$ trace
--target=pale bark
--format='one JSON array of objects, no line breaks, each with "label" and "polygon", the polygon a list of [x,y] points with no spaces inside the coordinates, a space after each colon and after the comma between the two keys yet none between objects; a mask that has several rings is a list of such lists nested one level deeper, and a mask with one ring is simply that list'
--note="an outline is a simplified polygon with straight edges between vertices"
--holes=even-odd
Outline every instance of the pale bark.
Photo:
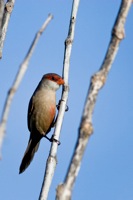
[{"label": "pale bark", "polygon": [[65,85],[64,85],[61,99],[59,109],[58,115],[55,127],[54,134],[54,135],[55,141],[54,141],[52,142],[50,152],[47,161],[42,188],[40,193],[39,200],[46,200],[48,196],[49,191],[52,180],[56,166],[57,162],[57,157],[56,159],[58,144],[59,143],[55,142],[57,140],[59,141],[60,133],[64,115],[66,108],[68,97],[69,87],[68,82],[70,63],[70,59],[72,47],[72,45],[74,37],[75,25],[78,8],[79,4],[79,0],[74,0],[73,3],[71,16],[70,21],[69,29],[67,38],[65,42],[64,63],[63,61],[63,78],[65,82]]},{"label": "pale bark", "polygon": [[0,0],[0,35],[1,33],[2,22],[4,10],[4,0]]},{"label": "pale bark", "polygon": [[2,53],[5,39],[9,23],[9,22],[11,15],[12,12],[14,7],[15,1],[16,0],[8,0],[5,6],[4,12],[2,20],[1,28],[0,41],[0,58],[2,58]]}]

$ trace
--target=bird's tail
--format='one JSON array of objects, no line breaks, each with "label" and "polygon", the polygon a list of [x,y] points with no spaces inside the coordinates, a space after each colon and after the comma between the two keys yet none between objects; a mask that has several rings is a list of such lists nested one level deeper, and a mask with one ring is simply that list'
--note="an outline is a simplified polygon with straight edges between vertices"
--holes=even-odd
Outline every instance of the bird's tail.
[{"label": "bird's tail", "polygon": [[32,133],[31,135],[28,143],[28,145],[22,160],[19,171],[19,174],[25,171],[25,170],[30,164],[33,158],[35,153],[38,149],[40,141],[42,137],[39,135],[37,137],[33,137]]}]

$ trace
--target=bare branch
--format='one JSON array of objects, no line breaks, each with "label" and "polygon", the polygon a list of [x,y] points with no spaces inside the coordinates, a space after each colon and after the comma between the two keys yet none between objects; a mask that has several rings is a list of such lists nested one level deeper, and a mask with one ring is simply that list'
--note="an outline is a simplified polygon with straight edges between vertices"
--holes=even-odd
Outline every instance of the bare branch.
[{"label": "bare branch", "polygon": [[4,10],[4,0],[0,0],[0,35],[1,33],[1,29],[3,16]]},{"label": "bare branch", "polygon": [[[69,89],[68,82],[69,71],[70,63],[70,59],[72,47],[72,43],[74,38],[74,34],[76,18],[79,4],[79,0],[74,0],[73,3],[71,16],[70,21],[69,30],[67,38],[65,42],[64,62],[63,65],[63,77],[65,82],[65,86],[63,87],[62,98],[61,98],[59,111],[55,128],[54,133],[54,138],[59,141],[60,133],[64,115],[66,107],[68,96]],[[40,194],[39,200],[46,200],[48,195],[49,190],[52,180],[57,162],[57,158],[56,157],[57,153],[57,149],[58,145],[55,141],[53,141],[47,161],[42,188]]]},{"label": "bare branch", "polygon": [[3,16],[1,31],[0,38],[0,58],[1,60],[2,56],[3,47],[5,39],[8,26],[11,15],[12,12],[14,7],[15,1],[16,0],[8,0],[5,6],[5,8]]},{"label": "bare branch", "polygon": [[92,116],[98,93],[105,83],[110,69],[116,55],[120,42],[124,37],[124,26],[127,15],[129,11],[129,9],[132,3],[132,0],[123,0],[121,4],[119,12],[115,23],[113,29],[112,33],[112,37],[105,57],[104,61],[100,69],[97,73],[92,76],[90,85],[82,117],[81,122],[79,129],[79,137],[76,145],[74,154],[67,173],[64,183],[58,186],[57,191],[57,199],[60,200],[70,200],[74,183],[78,174],[80,168],[81,162],[84,152],[85,149],[89,139],[93,131],[92,120]]},{"label": "bare branch", "polygon": [[20,82],[21,82],[24,75],[28,67],[29,62],[34,50],[37,43],[41,35],[46,28],[49,23],[53,17],[52,15],[49,15],[44,23],[40,29],[35,36],[35,37],[33,41],[25,58],[21,65],[20,64],[19,70],[16,76],[12,86],[9,91],[7,95],[7,97],[5,103],[3,112],[0,125],[0,153],[1,151],[2,145],[4,137],[6,130],[6,125],[10,108],[12,100],[17,89],[18,89]]}]

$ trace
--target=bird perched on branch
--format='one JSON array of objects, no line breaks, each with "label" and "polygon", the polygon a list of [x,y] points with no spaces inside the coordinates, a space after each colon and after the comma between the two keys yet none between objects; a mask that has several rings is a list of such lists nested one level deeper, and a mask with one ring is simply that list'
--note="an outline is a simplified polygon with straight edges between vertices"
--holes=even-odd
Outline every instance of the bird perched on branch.
[{"label": "bird perched on branch", "polygon": [[64,80],[58,75],[54,73],[50,73],[44,75],[39,83],[30,100],[28,110],[28,117],[27,115],[28,123],[28,128],[30,132],[30,136],[29,140],[28,145],[21,163],[19,173],[22,173],[30,164],[33,158],[35,153],[38,149],[40,141],[42,137],[46,137],[48,139],[46,135],[51,130],[52,124],[53,126],[56,110],[56,90],[58,90],[60,86],[64,84]]}]

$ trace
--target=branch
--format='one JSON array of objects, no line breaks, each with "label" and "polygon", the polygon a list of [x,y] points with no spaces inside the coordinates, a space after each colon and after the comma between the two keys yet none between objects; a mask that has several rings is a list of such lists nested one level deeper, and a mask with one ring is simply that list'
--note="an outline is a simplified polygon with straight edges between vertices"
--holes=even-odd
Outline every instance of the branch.
[{"label": "branch", "polygon": [[[55,128],[54,133],[54,139],[59,141],[60,133],[64,115],[68,98],[69,87],[68,84],[69,69],[70,65],[70,59],[72,47],[72,43],[74,38],[75,25],[78,8],[79,4],[79,0],[74,0],[73,3],[71,16],[70,21],[69,30],[67,38],[65,42],[64,63],[63,61],[63,78],[65,82],[65,86],[63,88],[62,97],[60,103],[59,111]],[[46,200],[47,198],[50,187],[54,173],[56,167],[57,161],[56,154],[57,156],[57,149],[58,145],[57,142],[53,141],[53,142],[51,145],[51,147],[48,159],[47,160],[45,172],[41,190],[39,198],[39,200]]]},{"label": "branch", "polygon": [[0,34],[1,36],[1,32],[2,22],[4,10],[4,0],[0,0]]},{"label": "branch", "polygon": [[97,73],[92,76],[90,85],[85,105],[80,125],[79,130],[79,135],[71,163],[68,170],[64,183],[58,186],[57,191],[57,199],[60,200],[70,200],[71,198],[73,186],[79,171],[81,163],[82,158],[89,139],[93,131],[92,118],[92,116],[94,109],[99,90],[102,88],[105,83],[112,64],[117,53],[120,42],[124,37],[124,26],[127,15],[130,7],[132,3],[132,0],[123,0],[120,7],[116,21],[114,25],[112,33],[112,37],[104,60],[102,65],[100,69]]},{"label": "branch", "polygon": [[1,153],[2,145],[3,141],[6,130],[6,125],[10,108],[12,100],[16,91],[17,90],[28,67],[29,62],[34,50],[37,43],[44,30],[45,30],[47,26],[53,17],[52,15],[49,15],[44,23],[40,29],[35,36],[35,37],[32,43],[24,60],[21,65],[20,64],[19,70],[17,74],[13,84],[8,93],[7,96],[5,103],[3,112],[0,125],[0,151]]},{"label": "branch", "polygon": [[2,56],[3,47],[5,39],[8,26],[11,15],[12,12],[14,7],[15,1],[16,0],[8,0],[5,6],[5,8],[3,16],[2,24],[1,28],[0,41],[0,58],[1,60]]}]

